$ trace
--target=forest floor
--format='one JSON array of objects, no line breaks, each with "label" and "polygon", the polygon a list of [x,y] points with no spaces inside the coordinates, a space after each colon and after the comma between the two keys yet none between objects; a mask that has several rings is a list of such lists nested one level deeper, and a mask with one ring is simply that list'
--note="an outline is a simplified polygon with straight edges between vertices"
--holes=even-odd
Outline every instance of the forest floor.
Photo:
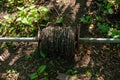
[{"label": "forest floor", "polygon": [[[75,55],[74,60],[70,61],[66,61],[65,59],[49,57],[46,57],[44,60],[39,54],[38,43],[36,42],[13,42],[14,46],[9,45],[9,43],[5,42],[0,42],[0,46],[5,47],[5,49],[0,48],[0,80],[32,80],[33,77],[33,80],[120,80],[120,44],[102,43],[88,43],[80,42],[78,47],[78,51],[76,51]],[[63,15],[64,20],[62,24],[66,26],[70,26],[74,28],[76,31],[76,27],[81,30],[78,30],[80,35],[79,37],[104,37],[97,29],[90,31],[88,27],[85,25],[80,23],[80,17],[84,16],[86,13],[89,14],[95,14],[97,10],[96,8],[96,4],[92,5],[95,2],[92,0],[40,0],[36,0],[36,5],[43,5],[49,7],[51,11],[50,15],[54,17],[52,18],[58,17],[61,15]],[[6,13],[2,7],[1,6],[0,19],[6,14]],[[40,73],[38,72],[41,67],[44,70]],[[92,9],[92,11],[89,10]]]}]

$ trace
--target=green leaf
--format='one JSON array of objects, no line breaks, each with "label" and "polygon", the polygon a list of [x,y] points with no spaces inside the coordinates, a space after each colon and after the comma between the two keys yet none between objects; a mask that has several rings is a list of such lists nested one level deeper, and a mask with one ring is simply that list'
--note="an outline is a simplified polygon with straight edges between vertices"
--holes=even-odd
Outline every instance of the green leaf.
[{"label": "green leaf", "polygon": [[41,13],[41,11],[45,11],[46,13],[50,11],[50,9],[44,6],[40,6],[38,9]]},{"label": "green leaf", "polygon": [[41,57],[45,58],[46,57],[46,53],[45,53],[42,51],[40,51],[40,53]]},{"label": "green leaf", "polygon": [[120,35],[114,35],[113,38],[119,38],[120,36]]},{"label": "green leaf", "polygon": [[32,58],[32,56],[28,55],[26,55],[25,58],[25,60],[31,60]]},{"label": "green leaf", "polygon": [[11,31],[15,29],[14,27],[11,27],[10,30]]},{"label": "green leaf", "polygon": [[46,67],[46,65],[43,65],[39,67],[38,72],[41,73],[45,71]]},{"label": "green leaf", "polygon": [[37,17],[37,9],[35,8],[29,11],[29,15],[27,16],[32,17]]},{"label": "green leaf", "polygon": [[55,65],[53,61],[50,61],[49,64],[54,67]]},{"label": "green leaf", "polygon": [[49,16],[45,16],[44,19],[46,21],[48,21],[50,17]]},{"label": "green leaf", "polygon": [[80,22],[85,23],[86,23],[86,21],[84,17],[82,17],[81,19],[80,17]]},{"label": "green leaf", "polygon": [[24,7],[17,7],[18,10],[24,10]]},{"label": "green leaf", "polygon": [[22,19],[23,18],[19,17],[15,20],[17,21],[21,21]]},{"label": "green leaf", "polygon": [[101,16],[96,16],[96,20],[100,22],[104,20],[103,19]]},{"label": "green leaf", "polygon": [[22,23],[30,25],[31,23],[26,19],[28,18],[23,18]]},{"label": "green leaf", "polygon": [[12,19],[10,15],[11,14],[8,14],[3,17],[9,22],[7,23],[11,23]]},{"label": "green leaf", "polygon": [[110,8],[109,10],[108,8],[108,13],[111,14],[115,13],[114,12],[112,8]]},{"label": "green leaf", "polygon": [[101,32],[105,33],[109,31],[109,29],[110,29],[108,25],[99,23],[97,23],[97,25]]},{"label": "green leaf", "polygon": [[120,0],[115,0],[115,4],[120,4]]},{"label": "green leaf", "polygon": [[110,28],[110,30],[108,32],[108,37],[116,38],[120,38],[120,31],[114,28]]},{"label": "green leaf", "polygon": [[46,27],[46,25],[44,24],[40,24],[41,27]]},{"label": "green leaf", "polygon": [[66,73],[69,75],[73,74],[74,71],[72,69],[68,69]]},{"label": "green leaf", "polygon": [[57,25],[58,24],[63,22],[63,16],[62,16],[56,20]]},{"label": "green leaf", "polygon": [[109,9],[114,5],[112,3],[108,3],[107,5],[107,9]]},{"label": "green leaf", "polygon": [[37,78],[38,76],[38,74],[36,73],[34,73],[30,75],[30,79],[32,80]]},{"label": "green leaf", "polygon": [[11,4],[14,3],[14,0],[9,0],[7,1]]},{"label": "green leaf", "polygon": [[8,14],[9,15],[5,15],[4,18],[7,19],[5,20],[10,19],[10,15]]},{"label": "green leaf", "polygon": [[86,73],[87,76],[91,76],[92,74],[90,70],[87,70]]},{"label": "green leaf", "polygon": [[5,25],[3,26],[6,31],[8,29],[8,25]]},{"label": "green leaf", "polygon": [[49,8],[42,6],[41,5],[38,9],[39,15],[39,19],[41,19],[49,12],[50,12]]},{"label": "green leaf", "polygon": [[35,8],[35,5],[31,5],[29,8],[31,9]]},{"label": "green leaf", "polygon": [[80,19],[80,23],[81,22],[85,24],[88,24],[92,22],[92,20],[93,20],[91,16],[84,16],[86,17],[81,17]]},{"label": "green leaf", "polygon": [[46,77],[44,78],[42,79],[44,80],[50,80]]}]

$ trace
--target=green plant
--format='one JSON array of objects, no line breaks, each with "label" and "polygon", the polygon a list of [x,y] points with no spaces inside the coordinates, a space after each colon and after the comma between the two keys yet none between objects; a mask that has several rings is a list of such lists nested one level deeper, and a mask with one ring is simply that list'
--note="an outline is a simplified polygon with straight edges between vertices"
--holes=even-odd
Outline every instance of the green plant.
[{"label": "green plant", "polygon": [[98,29],[99,27],[100,32],[106,34],[106,37],[119,38],[120,38],[120,30],[115,29],[117,28],[112,28],[109,26],[107,25],[109,24],[105,24],[97,23]]},{"label": "green plant", "polygon": [[45,52],[41,51],[40,50],[40,54],[43,59],[45,59],[47,55]]},{"label": "green plant", "polygon": [[120,4],[120,0],[115,0],[115,4]]},{"label": "green plant", "polygon": [[27,55],[23,58],[26,60],[31,60],[32,58],[32,56],[31,55]]},{"label": "green plant", "polygon": [[46,77],[44,77],[43,80],[50,80]]},{"label": "green plant", "polygon": [[[99,14],[101,14],[101,16],[105,16],[109,14],[113,14],[114,13],[114,9],[113,8],[114,4],[110,2],[107,1],[109,0],[102,0],[100,1],[101,3],[101,7],[98,8]],[[111,1],[112,1],[113,0],[111,0]]]},{"label": "green plant", "polygon": [[23,36],[21,37],[28,36],[35,36],[35,35],[37,32],[37,27],[39,27],[43,20],[48,20],[49,16],[47,15],[50,11],[49,8],[42,6],[41,6],[37,8],[36,9],[35,5],[30,5],[25,7],[17,7],[19,11],[16,13],[14,17],[12,16],[10,15],[12,14],[6,14],[8,15],[4,16],[5,20],[4,23],[2,20],[1,23],[2,24],[1,27],[2,27],[0,31],[1,31],[2,34],[3,32],[4,27],[6,31],[7,30],[9,30],[7,31],[12,33],[7,36]]},{"label": "green plant", "polygon": [[41,65],[38,69],[38,73],[43,73],[45,71],[46,67],[46,65]]},{"label": "green plant", "polygon": [[80,18],[80,22],[86,24],[90,24],[93,20],[94,19],[90,16],[85,16]]},{"label": "green plant", "polygon": [[[110,1],[106,0],[99,0],[97,1],[101,2],[101,7],[98,8],[98,15],[97,13],[94,17],[93,15],[92,17],[86,14],[86,16],[81,17],[80,20],[81,23],[89,25],[92,24],[93,24],[95,25],[93,26],[98,28],[100,33],[104,34],[105,37],[119,38],[120,36],[120,31],[115,28],[111,28],[114,26],[111,27],[111,25],[113,25],[111,21],[106,17],[109,15],[114,14],[115,9],[114,8],[114,7],[116,4],[112,2],[111,1],[115,1],[116,2],[120,0],[112,0]],[[118,26],[119,24],[118,20],[117,22],[116,20],[117,24]]]},{"label": "green plant", "polygon": [[113,14],[114,12],[114,11],[111,7],[114,5],[111,3],[107,3],[107,4],[106,8],[109,14]]},{"label": "green plant", "polygon": [[[40,76],[38,75],[42,75],[43,73],[43,76],[49,75],[45,72],[46,68],[46,65],[41,65],[41,67],[40,65],[37,71],[38,72],[35,72],[31,74],[30,75],[30,79],[33,80],[34,80]],[[46,76],[44,79],[45,80],[47,80]]]},{"label": "green plant", "polygon": [[107,33],[108,32],[110,28],[109,28],[108,24],[105,24],[97,23],[98,29],[99,27],[100,32],[105,33]]},{"label": "green plant", "polygon": [[56,22],[54,23],[59,24],[63,22],[63,16],[60,16],[56,21]]},{"label": "green plant", "polygon": [[120,38],[120,30],[118,30],[114,28],[110,28],[110,30],[108,32],[107,36],[109,37],[116,38]]},{"label": "green plant", "polygon": [[[27,25],[31,25],[32,27],[33,23],[34,22],[42,21],[43,19],[48,20],[47,18],[49,17],[45,15],[49,12],[49,9],[43,6],[41,6],[38,8],[35,7],[35,5],[30,5],[30,6],[26,8],[24,7],[18,7],[18,10],[21,10],[17,13],[17,17],[16,21]],[[46,16],[46,17],[45,18],[45,16]]]},{"label": "green plant", "polygon": [[5,0],[0,0],[0,6],[5,5],[3,4],[7,1]]},{"label": "green plant", "polygon": [[30,79],[32,80],[36,80],[34,79],[38,78],[38,74],[37,73],[33,73],[30,75]]},{"label": "green plant", "polygon": [[89,70],[87,70],[86,73],[87,76],[92,76],[92,72]]},{"label": "green plant", "polygon": [[28,25],[32,27],[34,26],[34,23],[42,22],[42,20],[48,20],[49,16],[47,16],[47,14],[49,11],[49,9],[43,6],[41,6],[38,8],[37,8],[33,5],[30,6],[26,8],[24,7],[18,7],[19,11],[20,10],[17,14],[17,17],[16,22],[20,23],[18,24],[23,24]]},{"label": "green plant", "polygon": [[22,5],[26,3],[27,6],[27,3],[31,4],[35,1],[33,0],[8,0],[8,6],[10,7],[17,6],[21,4],[22,4]]},{"label": "green plant", "polygon": [[120,0],[109,0],[107,1],[115,5],[118,4],[119,5],[120,4]]},{"label": "green plant", "polygon": [[67,70],[66,74],[71,75],[72,75],[76,74],[77,70],[76,71],[76,67],[72,67],[72,68]]}]

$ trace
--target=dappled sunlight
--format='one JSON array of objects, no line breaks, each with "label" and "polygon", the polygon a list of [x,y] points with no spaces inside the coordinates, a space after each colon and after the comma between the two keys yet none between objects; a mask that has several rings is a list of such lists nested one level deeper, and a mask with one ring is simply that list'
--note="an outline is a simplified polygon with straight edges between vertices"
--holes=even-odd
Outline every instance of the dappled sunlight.
[{"label": "dappled sunlight", "polygon": [[7,50],[5,50],[0,56],[0,61],[4,61],[10,56],[10,52]]},{"label": "dappled sunlight", "polygon": [[[9,47],[8,45],[8,48],[4,51],[0,51],[1,52],[0,55],[1,53],[0,60],[0,79],[3,78],[13,80],[18,80],[19,75],[21,75],[21,73],[20,72],[15,70],[14,72],[13,69],[15,68],[11,68],[9,67],[13,67],[19,63],[20,62],[16,62],[27,55],[30,55],[34,53],[37,49],[37,43],[36,42],[33,42],[29,43],[19,43],[19,46],[17,43],[16,48],[15,50],[14,47]],[[11,69],[13,70],[8,70]],[[5,71],[7,72],[2,72]]]},{"label": "dappled sunlight", "polygon": [[[32,45],[32,43],[28,44],[30,43],[26,44],[24,44],[18,49],[16,53],[17,53],[17,55],[13,55],[15,56],[10,60],[9,65],[11,66],[18,60],[22,57],[26,55],[30,55],[34,53],[35,51],[36,49],[37,51],[37,46],[36,41],[34,44],[34,41]],[[33,45],[34,45],[34,46],[33,47]],[[36,45],[36,46],[35,47],[35,45]]]},{"label": "dappled sunlight", "polygon": [[[9,42],[0,42],[0,78],[11,80],[57,80],[55,79],[62,80],[112,80],[114,79],[119,80],[120,74],[120,43],[120,38],[120,33],[119,26],[120,20],[119,16],[120,6],[116,5],[115,4],[114,0],[21,0],[21,2],[16,0],[9,0],[8,2],[4,2],[4,0],[1,0],[0,3],[0,37],[5,39]],[[11,42],[14,39],[11,37],[23,37],[35,37],[31,39],[35,39],[37,38],[38,42]],[[10,37],[10,42],[4,37]],[[40,36],[36,36],[37,32],[37,29]],[[26,38],[17,38],[20,40]],[[117,77],[118,79],[114,78]]]},{"label": "dappled sunlight", "polygon": [[[33,42],[33,43],[29,43],[29,44],[27,43],[27,44],[22,43],[22,45],[19,45],[20,48],[18,48],[18,50],[15,50],[15,51],[11,51],[12,50],[11,47],[10,48],[8,47],[8,49],[6,49],[3,53],[1,53],[1,55],[0,55],[0,61],[2,61],[3,64],[5,62],[6,63],[6,60],[8,62],[8,65],[12,66],[19,59],[22,57],[26,55],[29,55],[35,52],[36,49],[37,48],[37,45],[36,42],[35,43]],[[10,50],[9,49],[10,49]],[[2,65],[2,64],[1,65]]]},{"label": "dappled sunlight", "polygon": [[10,67],[11,66],[21,57],[22,53],[22,48],[20,48],[17,53],[17,55],[14,55],[14,56],[10,62],[9,63]]},{"label": "dappled sunlight", "polygon": [[0,73],[0,78],[7,80],[18,80],[19,74],[20,73],[15,70],[8,70],[4,73]]}]

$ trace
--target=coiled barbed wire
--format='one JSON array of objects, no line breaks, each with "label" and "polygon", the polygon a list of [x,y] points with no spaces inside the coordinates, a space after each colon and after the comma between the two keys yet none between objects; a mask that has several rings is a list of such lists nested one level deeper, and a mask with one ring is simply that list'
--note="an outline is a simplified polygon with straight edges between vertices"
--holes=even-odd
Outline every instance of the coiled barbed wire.
[{"label": "coiled barbed wire", "polygon": [[59,26],[52,27],[51,26],[44,28],[41,32],[42,37],[41,38],[41,43],[40,47],[41,45],[41,50],[46,53],[50,55],[63,56],[72,56],[75,48],[75,35],[73,31],[70,27],[57,27]]}]

